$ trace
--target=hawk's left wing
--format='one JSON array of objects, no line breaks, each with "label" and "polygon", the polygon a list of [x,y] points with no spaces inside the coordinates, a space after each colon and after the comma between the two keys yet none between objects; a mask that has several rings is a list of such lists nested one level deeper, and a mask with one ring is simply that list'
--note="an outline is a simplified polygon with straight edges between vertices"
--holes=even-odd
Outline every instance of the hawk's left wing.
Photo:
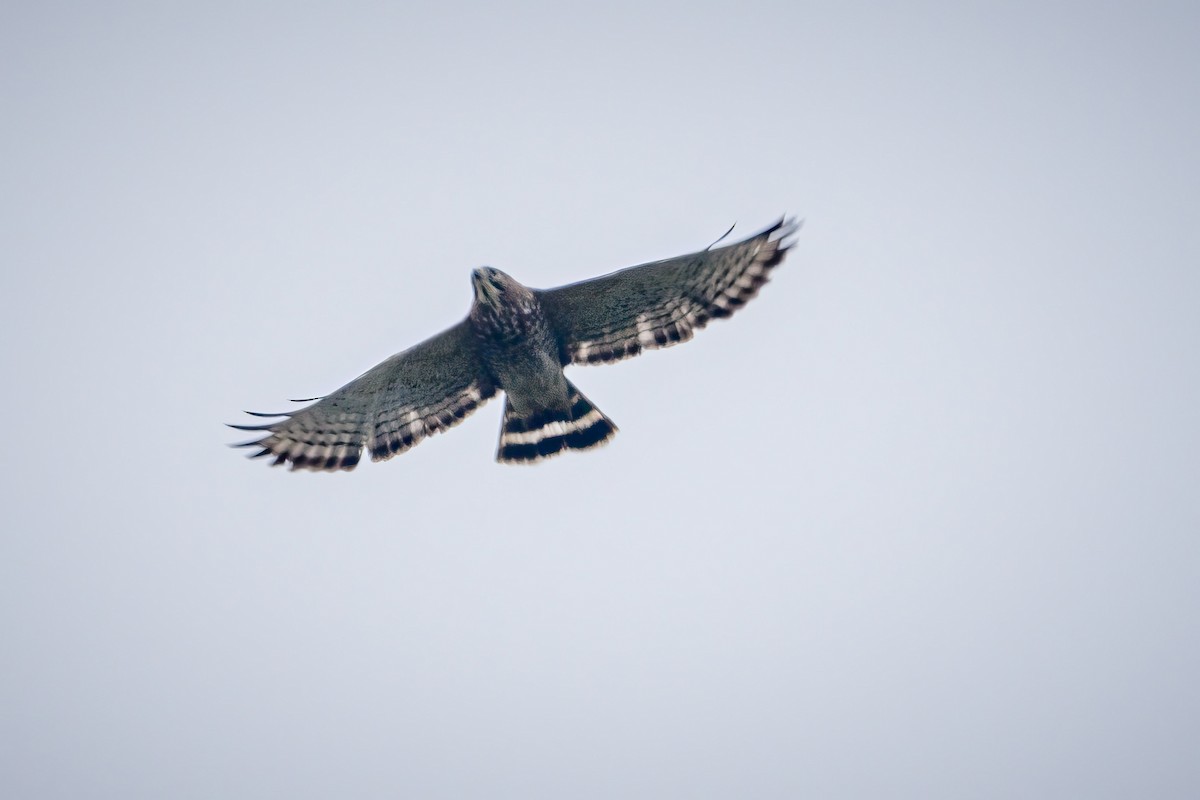
[{"label": "hawk's left wing", "polygon": [[732,245],[626,269],[599,278],[537,292],[551,326],[563,348],[562,363],[590,364],[612,362],[639,354],[644,349],[663,348],[689,339],[712,318],[728,317],[752,298],[769,278],[769,271],[782,261],[791,244],[783,241],[800,227],[786,217],[753,237]]},{"label": "hawk's left wing", "polygon": [[286,416],[284,421],[258,426],[232,425],[237,429],[268,432],[263,438],[236,446],[262,448],[250,457],[274,456],[273,466],[289,460],[292,468],[330,471],[354,469],[365,446],[369,449],[373,460],[384,460],[415,445],[427,436],[452,427],[496,392],[481,363],[469,324],[465,321],[379,364],[355,380],[312,405],[292,414],[257,416]]}]

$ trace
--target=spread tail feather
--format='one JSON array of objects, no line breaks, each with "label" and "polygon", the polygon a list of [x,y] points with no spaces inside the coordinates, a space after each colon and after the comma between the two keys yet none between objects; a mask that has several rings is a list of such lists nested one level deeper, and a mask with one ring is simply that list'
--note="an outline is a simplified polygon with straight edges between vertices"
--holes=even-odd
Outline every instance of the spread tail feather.
[{"label": "spread tail feather", "polygon": [[496,460],[503,463],[532,463],[568,449],[588,449],[606,443],[618,430],[614,423],[601,412],[569,382],[569,408],[565,411],[544,409],[523,416],[515,413],[506,397],[503,423]]}]

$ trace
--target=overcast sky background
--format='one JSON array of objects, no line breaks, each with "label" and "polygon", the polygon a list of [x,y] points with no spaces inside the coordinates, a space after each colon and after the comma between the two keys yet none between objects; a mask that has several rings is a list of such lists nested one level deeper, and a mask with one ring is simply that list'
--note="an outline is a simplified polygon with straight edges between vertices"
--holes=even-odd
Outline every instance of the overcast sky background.
[{"label": "overcast sky background", "polygon": [[[6,798],[476,797],[1179,798],[1200,796],[1200,154],[1200,12],[1195,3],[745,3],[499,4],[6,4],[0,12],[0,409],[10,424],[0,480],[0,795]],[[791,256],[754,303],[684,346],[569,375],[622,429],[610,447],[519,469],[494,464],[500,402],[399,458],[339,475],[294,474],[243,460],[225,423],[329,391],[466,314],[471,268],[490,263],[532,286],[550,286],[705,247],[735,221],[746,236],[788,211],[807,219]]]}]

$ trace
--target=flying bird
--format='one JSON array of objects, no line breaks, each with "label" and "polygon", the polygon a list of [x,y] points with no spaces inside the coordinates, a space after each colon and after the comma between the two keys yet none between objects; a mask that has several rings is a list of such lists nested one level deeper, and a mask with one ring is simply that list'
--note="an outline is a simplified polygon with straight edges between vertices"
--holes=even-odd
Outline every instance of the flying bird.
[{"label": "flying bird", "polygon": [[610,363],[689,340],[712,319],[727,317],[754,297],[792,245],[788,239],[800,225],[785,217],[763,231],[738,243],[621,270],[601,277],[547,290],[529,289],[499,269],[484,267],[472,271],[474,299],[466,320],[390,358],[314,404],[290,414],[246,413],[283,419],[262,425],[231,425],[237,429],[264,433],[263,437],[234,446],[259,448],[251,457],[273,457],[273,466],[289,462],[292,469],[323,471],[352,470],[366,448],[375,462],[404,452],[428,436],[454,426],[500,390],[506,397],[496,460],[503,463],[531,463],[569,449],[588,449],[610,441],[618,427],[564,376],[564,366]]}]

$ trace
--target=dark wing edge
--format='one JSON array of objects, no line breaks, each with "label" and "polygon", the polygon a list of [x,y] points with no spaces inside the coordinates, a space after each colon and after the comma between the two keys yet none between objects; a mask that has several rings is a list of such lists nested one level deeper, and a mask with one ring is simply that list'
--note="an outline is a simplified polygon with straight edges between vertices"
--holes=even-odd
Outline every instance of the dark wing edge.
[{"label": "dark wing edge", "polygon": [[789,239],[800,229],[802,223],[785,216],[767,228],[738,243],[622,270],[605,276],[540,292],[540,297],[562,346],[562,362],[582,365],[611,363],[640,354],[644,350],[664,348],[689,340],[712,319],[729,317],[755,296],[795,242]]},{"label": "dark wing edge", "polygon": [[457,425],[496,392],[483,369],[466,321],[390,358],[314,404],[294,413],[268,415],[247,411],[255,416],[279,416],[287,419],[264,425],[229,425],[240,430],[267,432],[264,437],[232,446],[260,448],[250,458],[273,457],[272,466],[290,463],[291,470],[346,471],[355,469],[365,447],[374,461],[381,461],[408,450],[427,437]]}]

